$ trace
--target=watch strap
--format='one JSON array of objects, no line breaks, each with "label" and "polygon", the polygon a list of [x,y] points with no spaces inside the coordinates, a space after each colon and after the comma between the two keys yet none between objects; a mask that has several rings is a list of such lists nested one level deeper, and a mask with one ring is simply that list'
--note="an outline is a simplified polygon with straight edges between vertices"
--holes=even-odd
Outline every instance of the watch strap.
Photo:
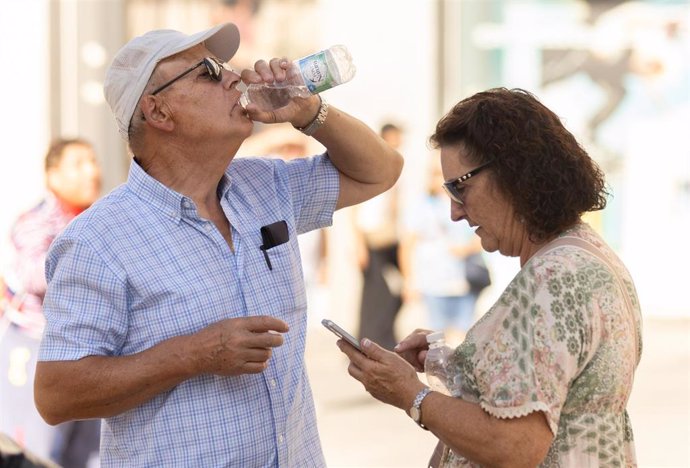
[{"label": "watch strap", "polygon": [[299,131],[308,136],[312,136],[324,123],[326,119],[328,112],[329,107],[327,102],[319,95],[318,96],[320,100],[320,105],[317,113],[314,119],[310,123],[303,127],[294,127]]},{"label": "watch strap", "polygon": [[[423,429],[428,430],[428,429],[421,421],[421,405],[424,399],[433,390],[428,387],[424,387],[416,396],[413,402],[413,404],[410,412],[413,420]],[[413,410],[415,410],[417,416],[416,419],[413,415]]]}]

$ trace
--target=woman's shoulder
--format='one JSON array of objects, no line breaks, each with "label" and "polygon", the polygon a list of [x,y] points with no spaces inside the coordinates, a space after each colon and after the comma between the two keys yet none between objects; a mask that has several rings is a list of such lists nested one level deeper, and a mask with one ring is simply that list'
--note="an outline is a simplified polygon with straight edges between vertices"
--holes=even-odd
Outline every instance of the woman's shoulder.
[{"label": "woman's shoulder", "polygon": [[571,270],[581,268],[590,264],[598,264],[615,255],[611,249],[599,234],[586,223],[580,223],[567,230],[541,248],[528,262],[522,270],[534,271],[560,269],[567,269]]}]

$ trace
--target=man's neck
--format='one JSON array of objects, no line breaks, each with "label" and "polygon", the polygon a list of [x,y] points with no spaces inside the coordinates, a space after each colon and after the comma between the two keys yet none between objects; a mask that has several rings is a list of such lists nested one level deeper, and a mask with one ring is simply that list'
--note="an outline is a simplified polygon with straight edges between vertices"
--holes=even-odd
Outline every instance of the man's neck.
[{"label": "man's neck", "polygon": [[218,203],[217,188],[228,166],[232,160],[233,153],[218,154],[214,155],[201,149],[193,152],[176,151],[173,147],[135,158],[138,164],[151,176],[167,187],[192,199],[201,213],[206,211],[211,204]]}]

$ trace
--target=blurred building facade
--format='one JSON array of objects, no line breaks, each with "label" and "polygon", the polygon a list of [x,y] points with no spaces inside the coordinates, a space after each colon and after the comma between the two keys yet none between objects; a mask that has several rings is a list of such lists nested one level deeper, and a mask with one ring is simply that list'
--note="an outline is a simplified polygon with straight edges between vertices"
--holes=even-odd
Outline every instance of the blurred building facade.
[{"label": "blurred building facade", "polygon": [[[415,197],[424,186],[419,178],[428,152],[427,139],[436,121],[453,103],[479,90],[495,86],[520,87],[534,92],[555,111],[605,169],[614,195],[606,211],[589,219],[619,251],[636,279],[645,314],[690,317],[690,307],[682,300],[684,267],[690,264],[690,251],[683,242],[690,237],[690,143],[685,135],[690,109],[690,4],[688,0],[595,1],[501,0],[112,0],[6,0],[0,7],[0,54],[4,73],[0,74],[4,155],[0,160],[0,196],[7,201],[0,214],[0,231],[4,242],[11,219],[42,196],[42,157],[49,140],[56,136],[83,136],[94,142],[102,164],[106,192],[125,180],[130,159],[101,93],[104,70],[122,44],[130,38],[153,28],[176,28],[190,33],[223,21],[234,21],[240,26],[243,41],[233,65],[248,68],[257,59],[275,56],[299,57],[341,42],[351,50],[358,70],[353,82],[326,92],[327,100],[359,117],[375,129],[388,119],[402,123],[408,132],[403,150],[407,164],[400,183],[404,193]],[[341,225],[350,221],[347,210],[337,213],[333,230],[332,281],[341,285],[356,284],[357,273],[341,247],[350,241]],[[517,262],[490,255],[494,271],[494,291],[500,291],[517,269]],[[333,317],[348,323],[357,307],[351,293],[334,299]]]}]

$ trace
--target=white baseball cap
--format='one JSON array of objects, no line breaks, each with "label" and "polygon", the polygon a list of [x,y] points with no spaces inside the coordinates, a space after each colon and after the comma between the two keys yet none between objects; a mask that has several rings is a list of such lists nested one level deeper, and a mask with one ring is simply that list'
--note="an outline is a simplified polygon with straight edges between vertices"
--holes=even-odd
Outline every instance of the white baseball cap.
[{"label": "white baseball cap", "polygon": [[192,35],[173,30],[154,30],[133,39],[120,49],[107,70],[104,85],[104,95],[116,119],[119,132],[124,140],[128,142],[128,129],[140,98],[157,64],[162,60],[204,42],[211,53],[223,62],[229,61],[235,54],[239,46],[240,39],[238,27],[231,23],[226,23]]}]

